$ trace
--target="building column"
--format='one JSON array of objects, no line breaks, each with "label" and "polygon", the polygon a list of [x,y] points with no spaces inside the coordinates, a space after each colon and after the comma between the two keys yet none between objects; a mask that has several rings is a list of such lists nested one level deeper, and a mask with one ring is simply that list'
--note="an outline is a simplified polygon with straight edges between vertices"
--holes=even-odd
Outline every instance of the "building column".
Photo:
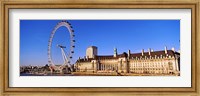
[{"label": "building column", "polygon": [[94,69],[95,67],[94,72],[97,72],[98,68],[96,67],[98,67],[98,63],[99,62],[95,61],[95,64]]},{"label": "building column", "polygon": [[121,65],[122,61],[120,58],[118,61],[118,72],[121,73],[122,67]]},{"label": "building column", "polygon": [[99,70],[99,62],[97,62],[97,70]]},{"label": "building column", "polygon": [[175,74],[177,70],[176,65],[176,61],[174,59],[172,63],[173,65],[173,71]]},{"label": "building column", "polygon": [[179,71],[178,61],[179,60],[175,59],[176,69],[176,71]]}]

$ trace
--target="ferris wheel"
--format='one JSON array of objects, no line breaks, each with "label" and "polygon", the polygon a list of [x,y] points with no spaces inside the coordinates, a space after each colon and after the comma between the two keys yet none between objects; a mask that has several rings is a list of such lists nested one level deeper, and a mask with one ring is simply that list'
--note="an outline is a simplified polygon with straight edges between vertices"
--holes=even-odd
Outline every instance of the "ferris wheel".
[{"label": "ferris wheel", "polygon": [[[67,65],[71,70],[71,71],[73,70],[72,66],[71,62],[72,64],[72,57],[74,53],[75,44],[74,46],[75,41],[74,36],[75,38],[74,31],[72,28],[71,24],[67,21],[64,20],[60,22],[56,25],[51,33],[50,38],[48,42],[48,62],[51,68],[52,69],[57,70],[61,70],[61,72],[63,68]],[[60,44],[57,44],[57,47],[61,49],[62,56],[63,58],[63,62],[64,60],[63,64],[62,64],[58,66],[55,66],[58,64],[54,64],[53,60],[52,59],[52,44],[54,36],[55,35],[57,30],[61,27],[63,27],[63,26],[67,28],[68,31],[70,36],[70,40],[67,41],[70,41],[70,46],[68,46],[69,51],[68,49],[68,51],[64,50],[68,47]]]}]

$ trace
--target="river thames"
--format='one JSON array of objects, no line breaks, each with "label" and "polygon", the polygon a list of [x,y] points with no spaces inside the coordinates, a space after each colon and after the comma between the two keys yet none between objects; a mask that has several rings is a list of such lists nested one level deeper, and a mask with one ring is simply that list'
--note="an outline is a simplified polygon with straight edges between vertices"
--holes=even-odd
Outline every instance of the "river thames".
[{"label": "river thames", "polygon": [[25,73],[21,73],[20,76],[76,76],[73,74],[35,74]]}]

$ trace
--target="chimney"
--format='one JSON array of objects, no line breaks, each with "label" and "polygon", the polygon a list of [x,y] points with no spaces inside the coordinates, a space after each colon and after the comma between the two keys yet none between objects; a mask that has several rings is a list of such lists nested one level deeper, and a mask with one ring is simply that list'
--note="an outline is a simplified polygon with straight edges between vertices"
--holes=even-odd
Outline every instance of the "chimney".
[{"label": "chimney", "polygon": [[131,52],[132,51],[128,50],[128,57],[130,57]]},{"label": "chimney", "polygon": [[165,45],[165,54],[167,54],[167,47]]},{"label": "chimney", "polygon": [[149,55],[151,55],[151,48],[149,48],[148,51],[149,51]]},{"label": "chimney", "polygon": [[173,46],[171,50],[174,52],[175,52],[175,48]]},{"label": "chimney", "polygon": [[144,54],[144,49],[142,49],[142,57]]}]

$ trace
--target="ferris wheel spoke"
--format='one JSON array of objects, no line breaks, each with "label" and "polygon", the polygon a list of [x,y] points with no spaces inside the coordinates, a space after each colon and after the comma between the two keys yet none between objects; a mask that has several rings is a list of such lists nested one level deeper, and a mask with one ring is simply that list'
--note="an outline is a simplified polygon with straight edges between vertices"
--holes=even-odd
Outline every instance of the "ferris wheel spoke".
[{"label": "ferris wheel spoke", "polygon": [[71,59],[68,57],[72,55],[71,54],[65,51],[64,52],[68,55],[67,59]]},{"label": "ferris wheel spoke", "polygon": [[66,57],[62,49],[61,48],[62,58],[63,56],[63,61],[66,62]]}]

